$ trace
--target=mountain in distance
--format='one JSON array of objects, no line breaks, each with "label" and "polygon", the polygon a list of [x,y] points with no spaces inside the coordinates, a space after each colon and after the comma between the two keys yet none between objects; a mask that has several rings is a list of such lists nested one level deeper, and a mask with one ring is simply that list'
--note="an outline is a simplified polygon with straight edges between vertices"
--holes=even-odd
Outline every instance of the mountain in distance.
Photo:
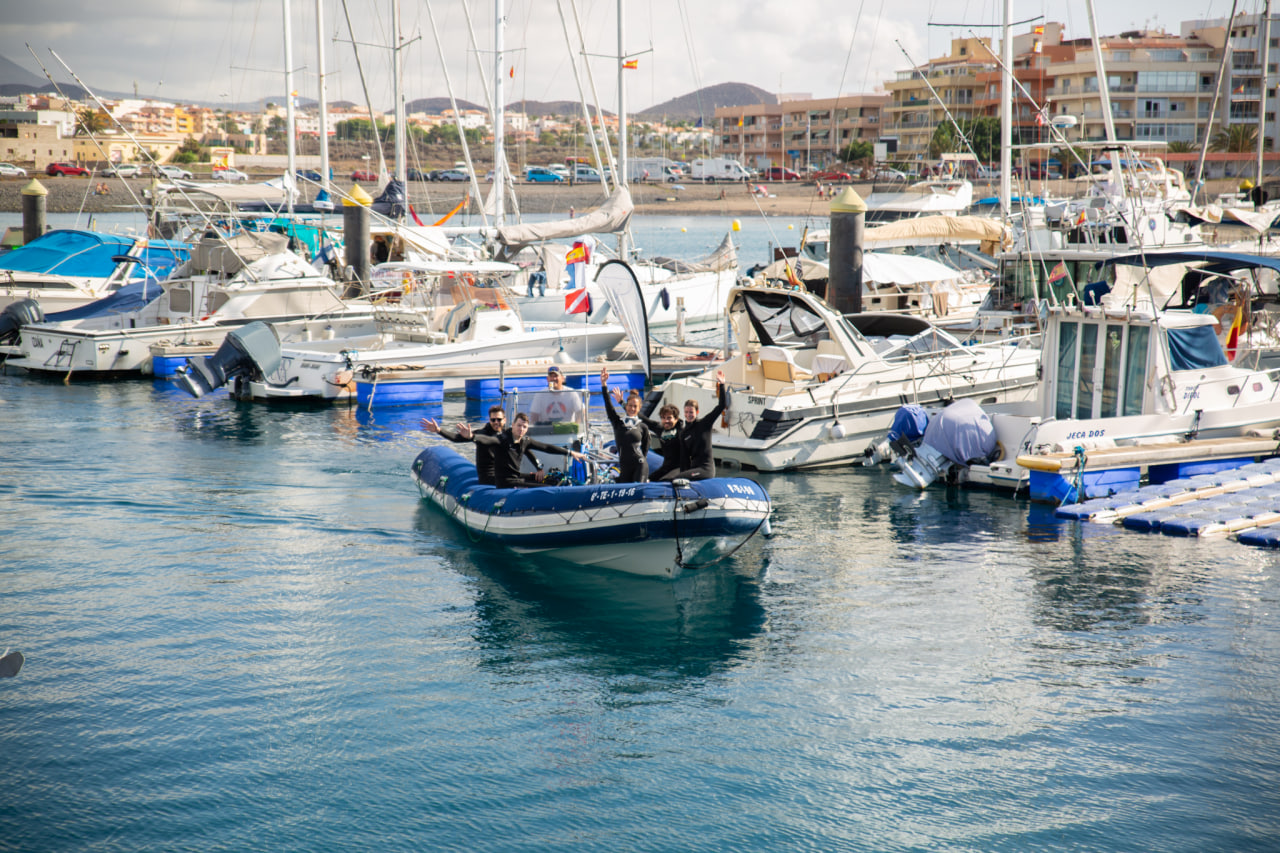
[{"label": "mountain in distance", "polygon": [[702,118],[709,124],[717,107],[736,107],[778,103],[777,98],[773,93],[753,85],[742,83],[722,83],[695,91],[635,113],[635,117],[649,120]]},{"label": "mountain in distance", "polygon": [[[432,97],[417,99],[407,102],[405,108],[406,114],[423,113],[431,115],[438,115],[452,108],[452,103],[448,97]],[[456,100],[458,110],[483,110],[483,106],[464,100]]]}]

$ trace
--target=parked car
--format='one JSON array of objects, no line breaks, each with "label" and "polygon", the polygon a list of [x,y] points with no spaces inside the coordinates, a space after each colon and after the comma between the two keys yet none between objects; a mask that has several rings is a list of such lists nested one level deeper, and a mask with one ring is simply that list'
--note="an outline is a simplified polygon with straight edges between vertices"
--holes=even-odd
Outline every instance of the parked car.
[{"label": "parked car", "polygon": [[431,172],[422,170],[415,168],[408,168],[406,171],[406,179],[412,181],[426,181],[430,180]]},{"label": "parked car", "polygon": [[46,168],[46,175],[51,176],[83,176],[87,177],[91,174],[87,169],[70,163],[60,162],[55,162],[49,164]]},{"label": "parked car", "polygon": [[193,174],[189,171],[175,165],[166,164],[153,167],[153,172],[158,177],[174,180],[180,179],[185,180],[189,180],[193,179]]},{"label": "parked car", "polygon": [[537,183],[546,182],[560,183],[565,181],[565,177],[555,172],[548,168],[534,166],[526,167],[525,181]]},{"label": "parked car", "polygon": [[216,169],[212,173],[212,179],[216,181],[221,181],[235,183],[247,182],[249,179],[249,174],[234,168],[229,167]]},{"label": "parked car", "polygon": [[464,170],[456,169],[444,169],[434,173],[433,180],[442,181],[454,181],[463,182],[471,180]]},{"label": "parked car", "polygon": [[0,163],[0,177],[27,177],[26,170],[9,163]]},{"label": "parked car", "polygon": [[103,177],[110,177],[133,178],[141,176],[142,170],[138,164],[131,164],[122,163],[118,164],[111,164],[102,169],[100,173]]},{"label": "parked car", "polygon": [[879,181],[905,181],[909,180],[911,176],[900,170],[886,167],[875,170],[875,179]]},{"label": "parked car", "polygon": [[764,180],[777,181],[794,181],[800,179],[799,173],[784,167],[770,167],[763,170],[761,176]]},{"label": "parked car", "polygon": [[601,173],[593,167],[577,164],[574,170],[574,181],[579,182],[587,181],[588,182],[597,182],[601,181]]},{"label": "parked car", "polygon": [[548,170],[563,177],[564,179],[568,180],[570,173],[567,166],[560,164],[554,164],[546,167],[544,167]]},{"label": "parked car", "polygon": [[832,170],[825,170],[814,173],[813,177],[815,181],[832,182],[847,182],[852,181],[852,176],[847,172]]},{"label": "parked car", "polygon": [[297,177],[307,182],[318,183],[322,183],[322,175],[318,170],[306,169],[295,170]]},{"label": "parked car", "polygon": [[351,181],[376,182],[378,179],[377,173],[366,170],[354,170],[351,175]]}]

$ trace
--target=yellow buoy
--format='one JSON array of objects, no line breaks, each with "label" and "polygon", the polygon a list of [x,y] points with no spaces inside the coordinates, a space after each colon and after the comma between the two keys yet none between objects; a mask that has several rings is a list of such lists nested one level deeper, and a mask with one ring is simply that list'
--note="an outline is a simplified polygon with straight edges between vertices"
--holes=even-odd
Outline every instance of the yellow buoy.
[{"label": "yellow buoy", "polygon": [[687,228],[685,227],[681,227],[681,232],[683,233],[687,232]]},{"label": "yellow buoy", "polygon": [[735,232],[739,232],[741,229],[740,221],[736,219],[731,222],[731,231]]},{"label": "yellow buoy", "polygon": [[794,230],[794,224],[789,224],[787,227],[788,230]]}]

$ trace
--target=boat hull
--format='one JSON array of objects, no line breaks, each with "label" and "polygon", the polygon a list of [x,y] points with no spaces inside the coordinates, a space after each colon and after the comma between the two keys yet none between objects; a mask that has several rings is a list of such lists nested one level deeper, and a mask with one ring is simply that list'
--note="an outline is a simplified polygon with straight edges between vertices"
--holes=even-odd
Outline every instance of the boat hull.
[{"label": "boat hull", "polygon": [[439,446],[425,448],[413,462],[412,473],[422,495],[464,527],[472,541],[496,543],[523,554],[535,554],[630,574],[670,579],[731,552],[766,523],[770,509],[769,496],[759,484],[745,478],[717,478],[680,487],[667,483],[613,484],[502,489],[479,485],[474,464],[449,447]]}]

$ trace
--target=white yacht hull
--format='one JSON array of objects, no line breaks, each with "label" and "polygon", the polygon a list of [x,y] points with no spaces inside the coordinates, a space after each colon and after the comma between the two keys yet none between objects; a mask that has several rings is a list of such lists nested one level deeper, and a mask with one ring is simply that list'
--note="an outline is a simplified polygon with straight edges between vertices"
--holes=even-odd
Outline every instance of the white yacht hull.
[{"label": "white yacht hull", "polygon": [[532,332],[483,340],[448,343],[419,343],[382,335],[312,342],[304,346],[283,348],[280,368],[263,380],[249,383],[249,396],[261,400],[341,400],[355,396],[355,376],[387,368],[416,369],[446,369],[468,376],[497,375],[499,362],[538,359],[567,359],[589,361],[607,353],[619,344],[626,335],[620,326],[591,326]]}]

